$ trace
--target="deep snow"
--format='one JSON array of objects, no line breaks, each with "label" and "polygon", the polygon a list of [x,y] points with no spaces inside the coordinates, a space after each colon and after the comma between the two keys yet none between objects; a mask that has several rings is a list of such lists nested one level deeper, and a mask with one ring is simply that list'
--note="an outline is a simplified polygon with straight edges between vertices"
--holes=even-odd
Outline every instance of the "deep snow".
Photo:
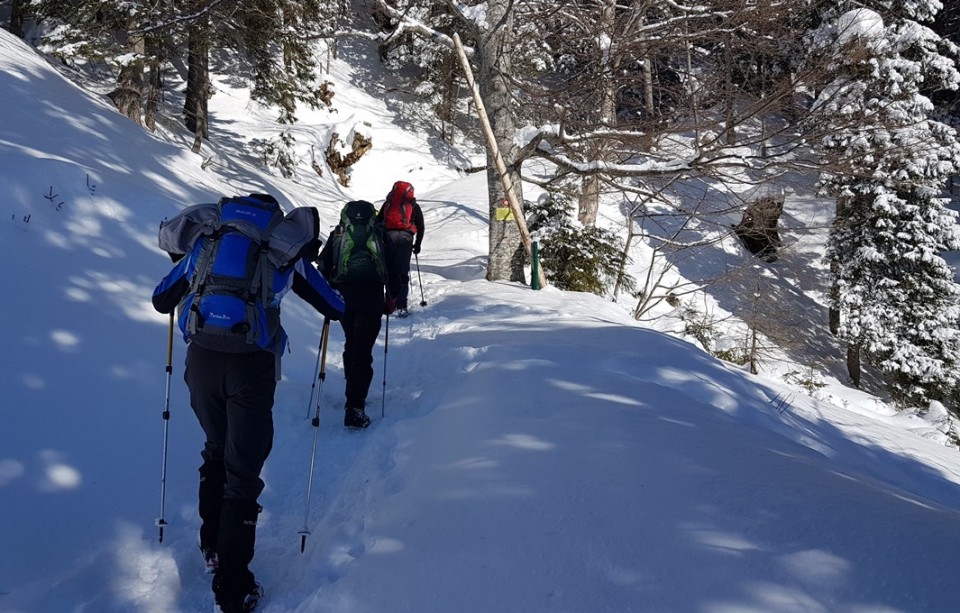
[{"label": "deep snow", "polygon": [[[894,414],[865,394],[836,387],[821,402],[772,379],[750,376],[683,341],[637,324],[622,307],[596,297],[485,281],[486,195],[483,175],[459,178],[423,134],[404,130],[385,103],[364,93],[354,70],[334,64],[340,113],[307,115],[298,129],[304,144],[364,121],[378,145],[355,169],[350,189],[304,174],[295,182],[273,178],[243,153],[242,139],[263,132],[271,117],[222,81],[213,100],[214,131],[232,133],[199,158],[177,144],[175,128],[156,138],[119,116],[105,101],[74,86],[17,40],[0,30],[0,176],[8,194],[0,238],[5,295],[0,312],[8,326],[0,378],[0,612],[207,611],[213,602],[197,548],[196,485],[202,439],[182,385],[183,342],[175,340],[165,504],[166,539],[157,543],[168,319],[152,311],[149,295],[170,264],[156,246],[157,223],[184,206],[226,193],[270,190],[287,206],[314,204],[329,225],[346,197],[379,201],[396,178],[416,184],[428,228],[419,267],[426,307],[389,324],[389,351],[378,345],[369,411],[375,420],[368,432],[345,432],[340,424],[342,333],[332,327],[305,554],[300,553],[313,429],[307,418],[322,319],[293,295],[284,302],[284,322],[292,339],[275,405],[276,440],[264,474],[267,485],[254,570],[267,592],[264,612],[401,612],[852,611],[953,611],[960,597],[955,567],[960,544],[960,469],[957,451],[926,435],[935,428],[917,417]],[[411,303],[419,301],[421,286],[414,276]]]}]

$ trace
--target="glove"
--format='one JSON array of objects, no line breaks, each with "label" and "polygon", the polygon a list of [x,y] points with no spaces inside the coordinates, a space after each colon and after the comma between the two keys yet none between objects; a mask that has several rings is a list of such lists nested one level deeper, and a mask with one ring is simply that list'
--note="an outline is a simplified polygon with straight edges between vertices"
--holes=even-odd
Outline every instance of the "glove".
[{"label": "glove", "polygon": [[397,302],[395,298],[385,300],[383,313],[386,315],[389,315],[395,312],[397,308]]},{"label": "glove", "polygon": [[412,250],[413,254],[419,254],[421,250],[421,246],[419,244],[415,244],[417,245],[414,245]]}]

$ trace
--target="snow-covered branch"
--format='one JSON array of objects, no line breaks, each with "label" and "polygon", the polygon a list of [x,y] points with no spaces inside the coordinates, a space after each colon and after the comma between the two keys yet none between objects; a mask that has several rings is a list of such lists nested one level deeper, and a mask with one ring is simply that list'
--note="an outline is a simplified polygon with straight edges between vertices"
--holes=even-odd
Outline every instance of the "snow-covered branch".
[{"label": "snow-covered branch", "polygon": [[[395,7],[388,4],[383,0],[377,0],[375,9],[395,23],[392,30],[385,36],[379,36],[381,48],[387,49],[406,34],[410,34],[432,40],[450,50],[456,50],[452,37],[426,24],[422,21],[410,16],[409,11],[402,12]],[[469,58],[473,56],[474,49],[465,46],[464,49]],[[462,17],[465,23],[470,23],[467,17]],[[452,2],[450,8],[454,8]]]},{"label": "snow-covered branch", "polygon": [[191,13],[178,15],[170,19],[131,32],[131,34],[140,35],[144,35],[159,31],[168,30],[185,23],[189,23],[209,16],[218,5],[223,4],[224,0],[212,0],[209,4]]}]

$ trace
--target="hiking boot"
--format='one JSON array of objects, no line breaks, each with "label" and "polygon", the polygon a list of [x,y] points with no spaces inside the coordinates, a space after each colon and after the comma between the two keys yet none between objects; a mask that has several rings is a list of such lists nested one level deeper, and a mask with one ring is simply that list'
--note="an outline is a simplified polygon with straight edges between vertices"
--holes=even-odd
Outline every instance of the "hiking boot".
[{"label": "hiking boot", "polygon": [[244,598],[240,609],[242,613],[250,613],[254,612],[265,595],[262,587],[259,583],[255,583],[251,591]]},{"label": "hiking boot", "polygon": [[251,591],[247,593],[239,603],[227,603],[217,602],[217,610],[221,613],[250,613],[254,612],[264,596],[262,586],[258,583],[254,583]]},{"label": "hiking boot", "polygon": [[212,574],[217,571],[219,562],[216,550],[200,548],[204,559],[206,572],[208,574]]},{"label": "hiking boot", "polygon": [[370,424],[371,420],[365,413],[363,408],[348,407],[345,407],[344,427],[359,429],[367,428]]}]

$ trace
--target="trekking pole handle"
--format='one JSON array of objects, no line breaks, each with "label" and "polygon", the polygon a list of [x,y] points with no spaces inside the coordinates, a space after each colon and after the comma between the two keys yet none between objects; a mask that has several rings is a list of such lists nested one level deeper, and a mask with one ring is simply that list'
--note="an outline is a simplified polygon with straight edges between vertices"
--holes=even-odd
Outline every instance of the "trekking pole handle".
[{"label": "trekking pole handle", "polygon": [[316,400],[316,407],[315,414],[311,423],[314,428],[319,428],[319,414],[323,384],[325,380],[325,375],[326,357],[330,324],[330,319],[325,317],[321,336],[320,357],[320,366],[318,375],[318,379],[320,383],[320,387]]},{"label": "trekking pole handle", "polygon": [[319,374],[319,381],[325,381],[325,374],[326,357],[330,324],[330,318],[325,316],[323,325],[321,347],[321,364]]}]

